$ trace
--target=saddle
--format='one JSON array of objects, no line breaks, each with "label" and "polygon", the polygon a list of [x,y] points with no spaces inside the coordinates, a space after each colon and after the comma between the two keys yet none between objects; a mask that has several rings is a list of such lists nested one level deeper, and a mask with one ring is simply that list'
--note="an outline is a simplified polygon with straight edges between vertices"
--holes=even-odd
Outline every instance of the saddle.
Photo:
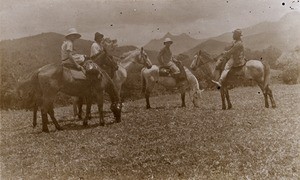
[{"label": "saddle", "polygon": [[70,82],[74,81],[75,80],[86,80],[86,76],[85,75],[82,71],[68,68],[67,67],[63,67],[63,75],[66,80]]},{"label": "saddle", "polygon": [[86,78],[85,74],[80,70],[78,70],[76,66],[72,63],[67,61],[64,61],[62,64],[63,77],[68,81],[71,82],[75,80],[85,80]]},{"label": "saddle", "polygon": [[176,79],[180,78],[181,79],[186,79],[186,75],[183,65],[182,66],[181,62],[177,61],[175,62],[174,62],[177,67],[179,68],[180,72],[179,76],[174,77],[174,74],[172,72],[170,68],[171,67],[165,66],[160,66],[159,69],[159,76],[166,77],[173,77]]},{"label": "saddle", "polygon": [[160,68],[159,66],[159,76],[165,77],[169,77],[167,76],[171,77],[171,69],[170,68],[165,66],[161,66]]}]

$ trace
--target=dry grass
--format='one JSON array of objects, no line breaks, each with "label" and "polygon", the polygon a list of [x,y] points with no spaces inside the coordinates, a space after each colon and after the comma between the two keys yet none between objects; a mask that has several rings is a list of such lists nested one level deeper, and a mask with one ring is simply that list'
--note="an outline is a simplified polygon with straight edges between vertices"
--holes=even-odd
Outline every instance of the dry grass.
[{"label": "dry grass", "polygon": [[[151,98],[153,109],[146,110],[144,100],[127,102],[121,123],[100,127],[96,125],[99,119],[95,117],[89,122],[90,126],[82,129],[81,122],[72,120],[72,114],[71,107],[56,108],[56,115],[65,129],[64,131],[55,131],[53,124],[49,125],[51,134],[41,133],[40,120],[37,129],[31,129],[31,112],[19,111],[1,111],[1,153],[1,179],[124,179],[264,179],[300,179],[300,167],[299,149],[300,131],[299,121],[300,113],[300,85],[277,85],[273,87],[278,106],[276,109],[263,109],[263,99],[257,87],[237,88],[230,91],[234,109],[226,111],[221,110],[220,94],[216,91],[208,91],[203,93],[203,105],[199,108],[193,108],[188,98],[187,108],[179,108],[180,102],[180,95],[170,95]],[[106,121],[113,121],[112,113],[106,112]]]}]

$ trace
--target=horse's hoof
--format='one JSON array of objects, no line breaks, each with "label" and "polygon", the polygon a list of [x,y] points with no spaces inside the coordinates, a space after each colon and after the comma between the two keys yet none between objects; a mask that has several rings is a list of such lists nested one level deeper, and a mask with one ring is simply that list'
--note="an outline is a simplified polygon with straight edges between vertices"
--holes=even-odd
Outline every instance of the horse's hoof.
[{"label": "horse's hoof", "polygon": [[232,106],[228,106],[228,109],[232,109]]},{"label": "horse's hoof", "polygon": [[49,133],[49,129],[42,129],[42,132]]},{"label": "horse's hoof", "polygon": [[63,128],[59,126],[60,127],[56,127],[56,128],[58,131],[62,131],[63,129]]},{"label": "horse's hoof", "polygon": [[33,124],[33,128],[35,128],[37,125],[38,124]]},{"label": "horse's hoof", "polygon": [[226,110],[226,107],[222,107],[222,110]]},{"label": "horse's hoof", "polygon": [[276,108],[276,105],[272,105],[272,108]]},{"label": "horse's hoof", "polygon": [[151,107],[149,106],[147,106],[146,109],[151,109]]},{"label": "horse's hoof", "polygon": [[98,125],[103,126],[105,125],[105,123],[101,123]]},{"label": "horse's hoof", "polygon": [[88,122],[83,122],[83,126],[88,126]]},{"label": "horse's hoof", "polygon": [[184,108],[187,106],[185,105],[180,106],[183,108]]}]

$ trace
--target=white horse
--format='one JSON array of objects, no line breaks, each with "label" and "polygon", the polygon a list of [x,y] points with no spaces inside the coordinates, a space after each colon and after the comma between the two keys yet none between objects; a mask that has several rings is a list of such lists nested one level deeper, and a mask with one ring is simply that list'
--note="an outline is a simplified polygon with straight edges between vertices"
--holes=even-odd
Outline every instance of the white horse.
[{"label": "white horse", "polygon": [[[143,68],[141,72],[142,80],[142,92],[145,93],[146,103],[146,107],[147,109],[151,108],[149,100],[150,94],[152,91],[156,83],[160,84],[168,89],[172,88],[176,88],[177,86],[176,80],[173,77],[169,76],[160,76],[159,73],[159,67],[155,65],[153,65],[150,69],[144,68]],[[186,107],[185,100],[185,91],[189,91],[190,98],[192,102],[195,107],[199,107],[200,103],[201,93],[204,90],[200,90],[199,85],[197,78],[193,75],[189,69],[185,67],[183,67],[185,71],[187,77],[186,82],[187,80],[187,87],[185,88],[180,88],[181,98],[182,102],[181,107]]]},{"label": "white horse", "polygon": [[118,65],[118,69],[115,73],[112,79],[118,91],[118,92],[120,96],[122,86],[126,80],[127,78],[127,74],[129,70],[129,69],[132,65],[139,64],[143,65],[144,67],[149,69],[150,68],[152,67],[152,64],[146,53],[143,49],[144,48],[138,49],[139,48],[136,49],[125,53],[119,58]]}]

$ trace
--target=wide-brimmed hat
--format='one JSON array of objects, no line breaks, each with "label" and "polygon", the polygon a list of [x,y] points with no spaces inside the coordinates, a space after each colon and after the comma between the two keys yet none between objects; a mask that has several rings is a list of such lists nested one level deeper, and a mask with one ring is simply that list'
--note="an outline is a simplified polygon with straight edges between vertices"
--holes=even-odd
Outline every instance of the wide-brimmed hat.
[{"label": "wide-brimmed hat", "polygon": [[72,35],[73,36],[77,39],[79,39],[81,36],[77,31],[75,28],[70,28],[68,31],[67,35],[65,37],[67,38]]},{"label": "wide-brimmed hat", "polygon": [[242,32],[241,29],[237,29],[232,32],[232,33],[236,34],[240,36],[242,36]]},{"label": "wide-brimmed hat", "polygon": [[165,38],[164,43],[163,41],[164,44],[168,42],[171,42],[172,45],[173,41],[169,38]]},{"label": "wide-brimmed hat", "polygon": [[98,32],[96,32],[95,35],[94,39],[95,41],[100,38],[103,38],[104,36],[104,35]]}]

